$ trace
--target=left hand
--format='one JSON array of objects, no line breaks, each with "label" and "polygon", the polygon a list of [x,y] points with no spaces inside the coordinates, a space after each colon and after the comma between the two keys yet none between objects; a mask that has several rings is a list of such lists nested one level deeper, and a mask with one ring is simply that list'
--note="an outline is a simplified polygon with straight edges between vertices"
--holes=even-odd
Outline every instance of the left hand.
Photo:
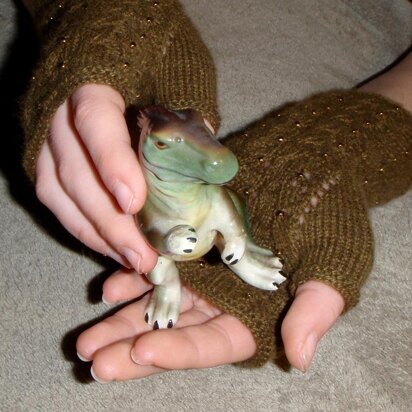
[{"label": "left hand", "polygon": [[[116,380],[125,380],[141,378],[158,373],[176,369],[204,368],[243,361],[253,356],[256,350],[256,344],[250,331],[240,320],[219,310],[188,288],[184,286],[180,319],[174,329],[154,330],[144,321],[144,313],[149,297],[148,295],[120,310],[114,315],[105,319],[87,330],[80,335],[77,342],[78,353],[83,359],[92,361],[92,375],[97,381],[104,383]],[[343,310],[344,302],[342,296],[332,288],[317,281],[308,281],[297,289],[295,299],[282,325],[282,336],[287,357],[292,366],[302,371],[306,371],[312,360],[318,342],[334,323]],[[147,293],[152,287],[144,277],[133,272],[122,269],[112,275],[104,284],[104,300],[110,303],[133,299]]]}]

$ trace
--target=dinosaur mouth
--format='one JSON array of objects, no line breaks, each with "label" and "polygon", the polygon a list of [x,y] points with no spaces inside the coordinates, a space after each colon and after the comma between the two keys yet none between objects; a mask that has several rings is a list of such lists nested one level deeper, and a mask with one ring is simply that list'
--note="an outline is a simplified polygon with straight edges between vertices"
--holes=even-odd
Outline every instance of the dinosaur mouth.
[{"label": "dinosaur mouth", "polygon": [[[169,168],[166,168],[158,164],[155,164],[148,160],[144,153],[141,153],[141,157],[143,161],[144,168],[157,178],[159,180],[165,182],[175,182],[196,183],[200,184],[207,183],[199,178],[181,173]],[[167,177],[163,176],[163,173],[158,173],[162,171],[167,172]]]}]

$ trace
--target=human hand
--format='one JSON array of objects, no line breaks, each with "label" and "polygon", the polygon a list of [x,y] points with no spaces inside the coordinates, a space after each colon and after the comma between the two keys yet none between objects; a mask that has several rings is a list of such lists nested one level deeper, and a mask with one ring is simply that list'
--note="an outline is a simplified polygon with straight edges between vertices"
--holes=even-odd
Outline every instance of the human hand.
[{"label": "human hand", "polygon": [[[144,315],[149,296],[145,296],[140,300],[129,305],[85,331],[78,338],[77,349],[81,359],[92,361],[92,375],[97,381],[102,382],[143,378],[149,375],[176,369],[203,368],[243,361],[253,356],[256,350],[256,343],[249,329],[235,317],[223,312],[185,286],[183,292],[181,315],[174,329],[153,330],[144,320]],[[343,297],[332,288],[317,281],[309,281],[298,288],[295,299],[283,323],[282,333],[286,354],[292,366],[303,371],[307,370],[313,357],[318,341],[334,323],[343,309]],[[108,304],[136,298],[148,292],[152,287],[145,278],[129,271],[121,270],[111,276],[104,284],[104,299]]]},{"label": "human hand", "polygon": [[150,294],[143,295],[153,287],[145,278],[135,272],[121,269],[107,279],[103,287],[105,300],[108,304],[144,296],[139,300],[134,302],[85,331],[78,337],[77,349],[80,359],[92,361],[91,375],[98,381],[104,383],[115,380],[125,380],[141,378],[154,374],[174,369],[203,368],[242,361],[252,356],[257,347],[250,331],[236,318],[223,312],[186,287],[183,287],[181,313],[178,323],[171,329],[161,329],[155,330],[143,320]]},{"label": "human hand", "polygon": [[157,255],[146,243],[136,224],[133,216],[144,204],[146,193],[145,181],[135,153],[132,148],[129,134],[124,116],[125,104],[120,94],[109,86],[93,84],[88,84],[81,87],[59,107],[52,120],[48,139],[43,143],[36,169],[36,193],[40,200],[52,211],[67,230],[82,242],[97,252],[110,256],[125,266],[132,267],[139,273],[148,271],[155,265]]}]

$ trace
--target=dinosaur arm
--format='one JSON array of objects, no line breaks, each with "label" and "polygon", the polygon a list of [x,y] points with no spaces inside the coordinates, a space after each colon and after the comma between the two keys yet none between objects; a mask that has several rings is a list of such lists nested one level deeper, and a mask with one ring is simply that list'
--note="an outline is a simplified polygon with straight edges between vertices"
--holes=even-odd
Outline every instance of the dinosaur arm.
[{"label": "dinosaur arm", "polygon": [[217,245],[220,251],[222,259],[226,264],[234,264],[242,258],[245,251],[247,236],[247,230],[239,213],[225,187],[219,187],[213,204],[212,212],[210,217],[214,226],[214,229],[221,234]]}]

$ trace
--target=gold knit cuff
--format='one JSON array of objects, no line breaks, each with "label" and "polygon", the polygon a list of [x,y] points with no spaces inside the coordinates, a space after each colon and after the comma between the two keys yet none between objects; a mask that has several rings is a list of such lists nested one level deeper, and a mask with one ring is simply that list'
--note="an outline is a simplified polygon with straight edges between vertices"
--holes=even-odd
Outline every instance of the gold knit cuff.
[{"label": "gold knit cuff", "polygon": [[[373,239],[368,217],[368,213],[364,195],[351,175],[346,175],[345,171],[341,170],[327,188],[323,187],[312,195],[305,207],[311,207],[297,216],[289,228],[287,233],[293,233],[297,235],[288,239],[290,250],[299,251],[298,255],[290,253],[285,258],[285,271],[289,271],[290,279],[289,290],[293,297],[297,287],[309,280],[318,280],[334,288],[343,296],[345,303],[345,311],[355,306],[359,299],[360,289],[370,272],[373,261]],[[281,244],[282,234],[277,245],[280,250],[285,246]],[[281,222],[276,229],[282,231]]]},{"label": "gold knit cuff", "polygon": [[217,133],[220,123],[220,119],[217,108],[216,74],[213,60],[209,51],[201,39],[199,34],[188,18],[185,23],[181,25],[181,29],[174,34],[169,40],[167,48],[155,75],[156,103],[164,106],[172,110],[180,110],[191,108],[200,112],[211,124]]},{"label": "gold knit cuff", "polygon": [[257,348],[255,355],[238,365],[244,367],[260,367],[270,360],[275,360],[283,355],[283,349],[280,336],[280,326],[290,300],[290,294],[285,283],[275,292],[264,291],[250,286],[241,280],[223,264],[212,265],[202,260],[182,263],[177,263],[181,278],[184,283],[223,311],[239,319],[251,332],[255,340]]}]

